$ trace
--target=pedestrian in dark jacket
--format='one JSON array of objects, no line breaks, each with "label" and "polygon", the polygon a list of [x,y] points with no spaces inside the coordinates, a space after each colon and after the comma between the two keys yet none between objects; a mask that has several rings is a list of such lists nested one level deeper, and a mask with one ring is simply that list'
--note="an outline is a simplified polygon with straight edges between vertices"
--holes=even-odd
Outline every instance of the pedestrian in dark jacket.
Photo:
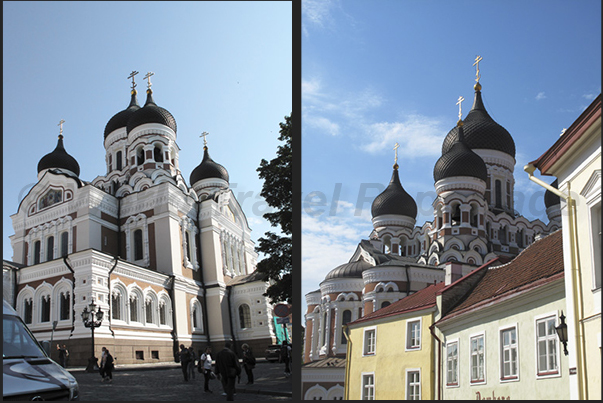
[{"label": "pedestrian in dark jacket", "polygon": [[106,381],[110,383],[112,382],[112,371],[114,368],[114,360],[108,349],[106,347],[102,347],[102,353],[100,367],[99,365],[100,375],[103,377],[102,382]]},{"label": "pedestrian in dark jacket", "polygon": [[284,362],[285,364],[285,369],[284,373],[287,378],[291,375],[290,367],[291,355],[291,348],[287,341],[285,339],[282,343],[281,347],[280,362]]},{"label": "pedestrian in dark jacket", "polygon": [[243,364],[245,371],[247,375],[247,385],[254,383],[254,379],[253,370],[255,368],[256,360],[254,356],[250,347],[246,343],[242,345],[243,353]]},{"label": "pedestrian in dark jacket", "polygon": [[188,381],[188,369],[189,363],[191,360],[191,355],[188,349],[182,344],[181,343],[180,348],[181,350],[179,354],[180,356],[180,361],[183,374],[184,378],[184,381]]},{"label": "pedestrian in dark jacket", "polygon": [[216,359],[216,367],[225,392],[227,396],[227,400],[230,401],[234,400],[234,396],[236,377],[240,375],[241,369],[238,358],[234,352],[230,349],[231,343],[226,341],[224,349],[217,354]]}]

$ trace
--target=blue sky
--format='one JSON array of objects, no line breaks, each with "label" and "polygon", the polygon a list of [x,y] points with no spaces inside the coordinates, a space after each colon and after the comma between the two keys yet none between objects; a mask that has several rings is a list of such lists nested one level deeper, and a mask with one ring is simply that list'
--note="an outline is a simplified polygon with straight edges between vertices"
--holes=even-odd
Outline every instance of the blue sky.
[{"label": "blue sky", "polygon": [[37,180],[37,162],[56,147],[60,120],[65,119],[63,130],[65,148],[80,164],[82,181],[90,181],[106,172],[103,136],[105,126],[111,117],[129,105],[131,80],[126,78],[134,70],[141,72],[136,77],[139,105],[146,101],[146,81],[142,77],[149,71],[156,73],[151,79],[154,102],[170,111],[176,119],[180,169],[187,183],[191,172],[201,161],[203,154],[202,132],[207,130],[210,156],[228,170],[232,187],[247,216],[254,241],[273,228],[261,217],[268,207],[259,195],[263,182],[258,179],[256,170],[262,158],[269,160],[276,156],[280,124],[292,109],[292,8],[290,2],[3,2],[3,169],[3,258],[13,260],[9,237],[13,232],[10,215],[16,213],[20,201]]},{"label": "blue sky", "polygon": [[398,164],[402,184],[418,203],[417,226],[434,219],[431,204],[435,197],[433,167],[440,155],[443,139],[458,121],[457,98],[464,96],[463,118],[473,104],[476,70],[473,64],[477,55],[483,56],[479,66],[484,104],[490,115],[511,133],[516,143],[515,187],[516,209],[526,217],[548,222],[543,201],[544,190],[529,180],[522,166],[538,157],[549,148],[601,91],[601,2],[597,0],[566,1],[550,0],[472,1],[302,0],[302,295],[317,289],[327,273],[340,264],[347,263],[361,239],[367,239],[372,229],[370,210],[372,201],[385,187],[391,178],[395,141],[400,144]]}]

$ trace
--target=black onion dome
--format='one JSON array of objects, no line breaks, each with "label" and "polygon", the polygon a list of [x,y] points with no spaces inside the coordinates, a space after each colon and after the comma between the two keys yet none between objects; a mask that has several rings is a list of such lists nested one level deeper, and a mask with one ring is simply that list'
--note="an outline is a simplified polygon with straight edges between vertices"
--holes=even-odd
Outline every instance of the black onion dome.
[{"label": "black onion dome", "polygon": [[209,155],[207,147],[204,147],[204,154],[202,162],[193,170],[190,176],[190,184],[193,185],[197,182],[204,179],[211,178],[217,178],[225,180],[227,183],[229,180],[229,175],[226,168],[212,160]]},{"label": "black onion dome", "polygon": [[68,170],[79,176],[80,172],[80,168],[78,163],[75,158],[68,154],[64,148],[62,135],[59,135],[58,143],[55,149],[51,153],[47,154],[41,158],[38,164],[38,173],[45,169],[54,168],[60,168]]},{"label": "black onion dome", "polygon": [[129,119],[136,111],[140,109],[136,96],[137,92],[134,90],[132,92],[131,101],[129,105],[126,109],[119,112],[112,117],[107,124],[105,128],[104,135],[105,138],[112,132],[117,129],[124,127],[126,127]]},{"label": "black onion dome", "polygon": [[473,177],[481,179],[485,182],[487,179],[487,168],[482,158],[467,146],[464,139],[464,125],[457,127],[459,134],[452,145],[446,153],[441,156],[435,164],[433,174],[435,182],[445,178],[462,176]]},{"label": "black onion dome", "polygon": [[[560,204],[560,197],[549,190],[547,189],[544,196],[544,201],[546,208],[548,208],[552,206]],[[552,184],[551,182],[551,186],[557,189],[558,187],[558,180],[556,179]]]},{"label": "black onion dome", "polygon": [[169,127],[176,133],[176,121],[170,112],[156,104],[153,99],[151,90],[147,90],[147,99],[145,105],[132,114],[127,123],[127,132],[130,133],[134,128],[147,123],[158,123]]},{"label": "black onion dome", "polygon": [[[515,158],[516,149],[514,141],[509,132],[490,117],[483,104],[481,92],[478,88],[475,93],[474,104],[464,120],[464,135],[466,144],[472,149],[489,149],[501,151]],[[455,140],[458,136],[458,126],[450,131],[444,141],[442,148],[442,154],[448,152],[453,145]]]},{"label": "black onion dome", "polygon": [[404,189],[401,184],[399,179],[397,166],[394,171],[388,187],[373,200],[371,211],[373,217],[389,214],[400,215],[416,218],[417,212],[417,206],[414,200]]},{"label": "black onion dome", "polygon": [[353,262],[344,264],[337,267],[328,273],[324,280],[340,278],[362,278],[362,272],[367,269],[372,267],[371,264],[363,260]]}]

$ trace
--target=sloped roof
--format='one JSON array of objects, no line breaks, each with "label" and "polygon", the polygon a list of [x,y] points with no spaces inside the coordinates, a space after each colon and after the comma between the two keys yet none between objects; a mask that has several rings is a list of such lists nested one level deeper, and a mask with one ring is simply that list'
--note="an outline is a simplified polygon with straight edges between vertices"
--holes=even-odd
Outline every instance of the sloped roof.
[{"label": "sloped roof", "polygon": [[402,314],[432,307],[436,305],[436,293],[445,287],[445,283],[441,282],[427,287],[397,301],[386,307],[377,310],[348,324],[349,325],[353,325],[373,320]]},{"label": "sloped roof", "polygon": [[337,357],[329,357],[324,359],[313,361],[302,366],[304,368],[334,368],[332,369],[341,368],[345,368],[346,359]]},{"label": "sloped roof", "polygon": [[247,275],[242,275],[234,277],[227,282],[227,286],[231,286],[258,281],[266,281],[266,274],[259,272],[257,270]]},{"label": "sloped roof", "polygon": [[564,270],[563,255],[562,231],[561,229],[535,242],[528,247],[513,260],[505,265],[489,267],[482,278],[466,296],[466,298],[446,314],[441,321],[474,309],[487,303],[495,301],[500,298],[521,290],[535,288],[563,277]]}]

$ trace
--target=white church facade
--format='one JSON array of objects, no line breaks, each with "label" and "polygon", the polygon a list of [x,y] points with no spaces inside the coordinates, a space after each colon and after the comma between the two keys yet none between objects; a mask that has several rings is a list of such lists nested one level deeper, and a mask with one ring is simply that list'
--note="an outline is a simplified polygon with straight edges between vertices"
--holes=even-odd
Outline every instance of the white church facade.
[{"label": "white church facade", "polygon": [[67,345],[70,352],[70,365],[85,365],[91,353],[91,330],[84,326],[80,313],[93,301],[104,313],[102,324],[95,331],[95,356],[100,357],[101,346],[107,346],[120,364],[173,361],[179,345],[192,346],[198,351],[209,345],[217,352],[227,340],[232,340],[238,350],[242,343],[248,343],[259,356],[267,345],[276,343],[272,307],[263,295],[269,285],[255,269],[257,257],[245,214],[229,186],[227,169],[211,159],[205,142],[203,161],[190,174],[189,185],[180,171],[175,119],[170,112],[155,103],[149,75],[146,104],[139,106],[133,73],[130,105],[108,120],[104,133],[107,172],[89,182],[79,177],[79,163],[64,149],[62,128],[56,149],[42,158],[38,165],[38,181],[20,203],[18,211],[11,216],[15,233],[10,237],[13,250],[12,261],[4,261],[4,297],[13,305],[37,338]]}]

